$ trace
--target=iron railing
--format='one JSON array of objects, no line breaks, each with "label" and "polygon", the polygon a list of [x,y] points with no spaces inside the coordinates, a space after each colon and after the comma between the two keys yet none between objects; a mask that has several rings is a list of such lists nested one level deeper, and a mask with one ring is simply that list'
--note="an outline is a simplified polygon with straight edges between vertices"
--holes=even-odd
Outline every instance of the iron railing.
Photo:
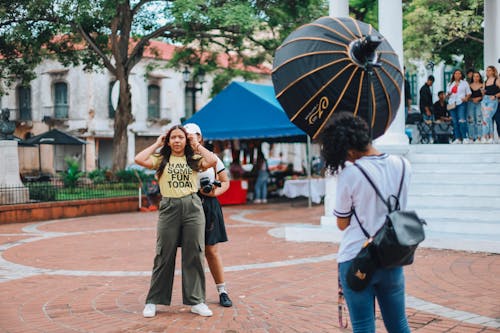
[{"label": "iron railing", "polygon": [[138,196],[138,189],[140,185],[137,183],[110,182],[96,184],[92,183],[79,183],[73,187],[65,186],[61,180],[54,180],[49,182],[25,182],[23,186],[0,186],[0,205],[9,204],[58,201],[73,200],[81,200],[107,198],[115,197]]}]

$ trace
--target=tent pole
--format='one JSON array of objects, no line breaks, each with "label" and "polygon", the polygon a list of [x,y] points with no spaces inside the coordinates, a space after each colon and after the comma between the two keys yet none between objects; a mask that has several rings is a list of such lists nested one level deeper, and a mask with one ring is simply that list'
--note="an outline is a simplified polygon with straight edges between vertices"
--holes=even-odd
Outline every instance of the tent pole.
[{"label": "tent pole", "polygon": [[40,144],[38,144],[38,149],[39,165],[39,174],[40,176],[42,172],[41,157],[41,153]]},{"label": "tent pole", "polygon": [[312,206],[312,202],[311,198],[312,194],[312,188],[311,169],[310,156],[311,144],[311,140],[309,135],[307,135],[306,153],[307,167],[308,187],[309,192],[308,199],[308,207],[311,208]]}]

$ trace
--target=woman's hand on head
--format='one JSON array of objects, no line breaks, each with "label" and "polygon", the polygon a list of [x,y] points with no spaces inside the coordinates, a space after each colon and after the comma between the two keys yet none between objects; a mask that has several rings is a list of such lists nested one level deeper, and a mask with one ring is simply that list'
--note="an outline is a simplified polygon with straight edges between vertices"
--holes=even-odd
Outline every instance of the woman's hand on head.
[{"label": "woman's hand on head", "polygon": [[163,146],[164,145],[165,145],[166,134],[161,134],[163,135],[160,135],[157,139],[155,144],[159,147]]}]

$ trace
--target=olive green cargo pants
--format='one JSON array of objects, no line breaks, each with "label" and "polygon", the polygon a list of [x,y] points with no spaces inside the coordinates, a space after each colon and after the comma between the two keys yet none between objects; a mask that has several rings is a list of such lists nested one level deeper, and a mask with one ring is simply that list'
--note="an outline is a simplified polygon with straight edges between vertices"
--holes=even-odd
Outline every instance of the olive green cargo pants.
[{"label": "olive green cargo pants", "polygon": [[150,289],[145,303],[170,305],[171,301],[178,241],[182,241],[182,287],[183,303],[187,305],[194,305],[205,302],[204,246],[205,219],[201,201],[197,194],[193,194],[180,198],[162,198],[160,205],[157,232],[156,254],[152,274]]}]

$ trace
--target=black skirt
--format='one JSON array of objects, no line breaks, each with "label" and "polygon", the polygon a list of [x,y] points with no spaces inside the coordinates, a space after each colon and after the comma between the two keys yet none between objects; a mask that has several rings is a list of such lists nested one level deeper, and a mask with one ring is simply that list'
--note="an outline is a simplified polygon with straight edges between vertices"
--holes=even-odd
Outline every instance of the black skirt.
[{"label": "black skirt", "polygon": [[199,194],[202,202],[206,220],[205,233],[205,245],[214,245],[218,243],[228,241],[222,210],[219,201],[215,197],[211,197]]}]

